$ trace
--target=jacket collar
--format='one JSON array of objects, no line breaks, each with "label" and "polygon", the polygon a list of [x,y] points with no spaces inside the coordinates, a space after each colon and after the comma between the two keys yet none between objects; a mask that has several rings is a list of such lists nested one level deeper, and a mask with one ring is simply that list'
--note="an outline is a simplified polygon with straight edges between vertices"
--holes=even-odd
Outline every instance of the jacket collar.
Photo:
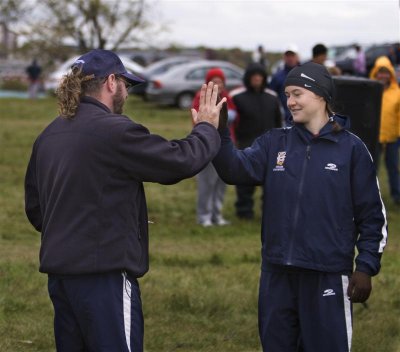
[{"label": "jacket collar", "polygon": [[338,138],[337,133],[333,133],[332,131],[333,127],[331,123],[327,122],[320,131],[320,132],[317,136],[313,135],[310,131],[305,128],[303,124],[294,124],[294,127],[300,137],[304,142],[308,144],[312,142],[313,141],[320,139],[325,139],[334,142],[338,142]]},{"label": "jacket collar", "polygon": [[[333,127],[331,123],[327,122],[320,131],[320,132],[316,137],[309,131],[305,128],[303,124],[295,123],[293,127],[297,132],[300,137],[305,143],[309,144],[312,140],[325,139],[334,142],[338,142],[339,138],[340,132],[333,132]],[[350,129],[350,119],[344,115],[335,114],[331,118],[340,125],[341,125],[343,130],[347,130]]]},{"label": "jacket collar", "polygon": [[80,101],[82,102],[80,103],[86,103],[95,105],[100,108],[104,110],[109,113],[111,113],[111,110],[105,105],[98,100],[92,97],[88,96],[83,96]]}]

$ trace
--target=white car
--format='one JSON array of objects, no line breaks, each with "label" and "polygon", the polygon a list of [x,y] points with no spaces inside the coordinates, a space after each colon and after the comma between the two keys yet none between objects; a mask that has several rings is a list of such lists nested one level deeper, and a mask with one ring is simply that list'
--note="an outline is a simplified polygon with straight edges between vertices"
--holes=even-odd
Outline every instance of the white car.
[{"label": "white car", "polygon": [[[44,83],[44,87],[46,91],[54,92],[57,87],[61,81],[62,77],[68,72],[71,66],[76,60],[80,56],[74,56],[67,60],[59,66],[57,70],[48,75],[48,76]],[[144,70],[144,67],[124,56],[119,56],[122,62],[126,69],[137,76],[141,77]]]},{"label": "white car", "polygon": [[181,64],[161,74],[155,75],[150,78],[146,91],[147,100],[163,105],[175,105],[182,109],[186,109],[190,107],[194,96],[204,82],[207,71],[212,68],[219,68],[223,70],[226,78],[226,88],[228,91],[241,85],[244,72],[242,68],[225,61],[218,61],[201,60],[193,62]]},{"label": "white car", "polygon": [[146,94],[146,90],[149,82],[152,76],[156,75],[163,74],[169,70],[179,65],[186,63],[200,60],[200,57],[184,56],[172,56],[174,57],[169,57],[155,62],[145,67],[141,77],[146,81],[142,84],[140,84],[133,87],[130,92],[142,96],[146,101],[147,99]]}]

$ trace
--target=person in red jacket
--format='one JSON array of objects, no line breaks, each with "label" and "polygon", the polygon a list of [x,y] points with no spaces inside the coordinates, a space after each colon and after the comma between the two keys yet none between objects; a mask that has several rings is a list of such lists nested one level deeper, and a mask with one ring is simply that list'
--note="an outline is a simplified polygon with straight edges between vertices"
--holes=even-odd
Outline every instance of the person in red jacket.
[{"label": "person in red jacket", "polygon": [[[204,227],[208,227],[214,225],[226,225],[230,223],[222,216],[222,209],[224,196],[226,188],[226,184],[222,181],[216,172],[211,162],[197,175],[198,192],[197,205],[197,222]],[[205,83],[212,82],[218,85],[219,94],[221,98],[227,98],[228,122],[231,125],[236,116],[236,110],[233,101],[225,89],[225,76],[223,71],[219,68],[212,68],[207,73],[205,79]],[[198,110],[200,99],[200,90],[194,98],[192,105],[194,109]],[[231,138],[235,140],[233,132],[231,128]]]}]

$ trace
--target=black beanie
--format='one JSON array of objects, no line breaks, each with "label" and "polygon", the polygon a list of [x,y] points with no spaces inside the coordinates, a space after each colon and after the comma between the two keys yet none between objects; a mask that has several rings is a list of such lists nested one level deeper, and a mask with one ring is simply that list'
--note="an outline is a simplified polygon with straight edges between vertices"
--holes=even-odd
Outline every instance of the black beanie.
[{"label": "black beanie", "polygon": [[307,89],[324,98],[328,103],[331,102],[334,91],[334,84],[331,76],[327,69],[323,65],[312,62],[308,62],[300,66],[297,66],[291,70],[288,74],[284,85],[285,87],[293,85],[294,86],[298,86]]}]

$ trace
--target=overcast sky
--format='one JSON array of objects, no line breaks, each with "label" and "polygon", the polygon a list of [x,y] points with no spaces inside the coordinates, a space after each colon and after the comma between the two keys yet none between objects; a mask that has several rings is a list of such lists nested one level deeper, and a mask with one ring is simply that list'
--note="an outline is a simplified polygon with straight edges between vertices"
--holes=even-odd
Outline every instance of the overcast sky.
[{"label": "overcast sky", "polygon": [[154,18],[168,25],[168,30],[157,36],[157,41],[161,44],[173,43],[185,46],[195,46],[202,45],[214,48],[223,48],[239,47],[243,49],[251,50],[261,43],[267,51],[283,51],[288,44],[296,44],[303,59],[310,55],[312,46],[320,41],[328,46],[355,43],[368,44],[400,41],[399,0],[305,0],[185,0],[154,0],[156,13]]}]

